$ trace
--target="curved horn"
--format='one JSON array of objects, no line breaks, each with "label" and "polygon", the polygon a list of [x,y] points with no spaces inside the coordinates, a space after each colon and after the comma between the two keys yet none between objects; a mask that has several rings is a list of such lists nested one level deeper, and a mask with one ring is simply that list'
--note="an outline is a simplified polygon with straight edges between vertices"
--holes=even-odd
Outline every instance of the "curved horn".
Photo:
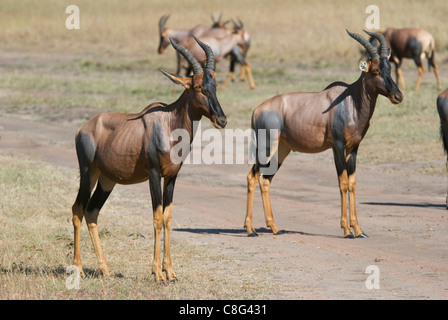
[{"label": "curved horn", "polygon": [[222,13],[223,15],[222,11],[221,11],[219,16],[217,20],[214,19],[214,16],[212,12],[211,17],[213,23],[220,23],[222,19]]},{"label": "curved horn", "polygon": [[165,25],[170,15],[168,14],[166,15],[164,15],[160,18],[159,23],[159,31],[163,31],[161,30],[165,29]]},{"label": "curved horn", "polygon": [[346,28],[346,31],[349,35],[350,36],[364,46],[364,47],[368,52],[371,57],[372,60],[377,60],[381,57],[378,54],[377,50],[363,37],[359,34],[349,32]]},{"label": "curved horn", "polygon": [[243,23],[239,17],[238,16],[239,25],[240,23],[239,27],[240,29],[244,29],[244,27]]},{"label": "curved horn", "polygon": [[240,24],[239,24],[232,18],[231,18],[233,25],[234,31],[238,31],[238,30],[242,29],[243,26],[241,20],[239,20]]},{"label": "curved horn", "polygon": [[372,37],[376,38],[380,43],[381,45],[381,49],[380,56],[382,57],[386,57],[386,59],[389,55],[387,43],[385,38],[381,33],[377,33],[371,32],[364,30],[364,32],[365,32]]},{"label": "curved horn", "polygon": [[215,60],[214,55],[212,50],[209,46],[198,39],[194,36],[193,37],[199,45],[205,52],[206,58],[207,58],[206,65],[206,70],[210,72],[210,73],[214,72],[215,66]]},{"label": "curved horn", "polygon": [[191,66],[194,74],[199,74],[203,72],[203,70],[200,64],[197,60],[186,48],[182,46],[177,44],[170,38],[170,41],[175,50],[185,57],[185,58]]}]

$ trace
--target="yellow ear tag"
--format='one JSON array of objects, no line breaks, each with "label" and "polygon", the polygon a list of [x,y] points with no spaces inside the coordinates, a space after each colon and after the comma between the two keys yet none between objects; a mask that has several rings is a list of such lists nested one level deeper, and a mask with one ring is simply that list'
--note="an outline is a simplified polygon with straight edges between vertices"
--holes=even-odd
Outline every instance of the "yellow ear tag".
[{"label": "yellow ear tag", "polygon": [[360,70],[363,72],[368,72],[369,67],[367,62],[365,61],[361,61],[359,65]]}]

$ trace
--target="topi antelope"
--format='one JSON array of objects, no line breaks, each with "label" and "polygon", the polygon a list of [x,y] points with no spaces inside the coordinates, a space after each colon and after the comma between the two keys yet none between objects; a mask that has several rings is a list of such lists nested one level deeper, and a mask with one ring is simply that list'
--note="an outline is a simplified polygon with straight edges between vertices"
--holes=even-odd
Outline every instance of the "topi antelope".
[{"label": "topi antelope", "polygon": [[174,40],[177,43],[192,35],[197,37],[200,36],[211,29],[211,26],[207,25],[198,25],[189,30],[179,29],[172,29],[166,27],[166,23],[170,15],[163,15],[159,20],[159,32],[160,40],[157,52],[161,55],[170,44],[170,38]]},{"label": "topi antelope", "polygon": [[219,36],[222,32],[221,30],[226,30],[225,25],[230,22],[229,20],[225,21],[222,21],[222,14],[221,12],[217,20],[216,21],[212,13],[211,18],[213,22],[211,26],[201,24],[196,26],[191,29],[187,30],[181,29],[172,29],[166,27],[166,23],[170,15],[163,15],[159,20],[159,32],[160,40],[157,52],[161,55],[170,44],[170,38],[174,40],[177,44],[186,38],[192,36],[198,37],[206,34],[215,33]]},{"label": "topi antelope", "polygon": [[[162,71],[169,79],[186,88],[178,100],[170,104],[152,103],[138,114],[110,113],[102,113],[95,116],[78,130],[75,141],[80,171],[80,186],[76,200],[72,208],[74,231],[74,265],[82,271],[80,252],[80,236],[82,220],[84,216],[100,267],[104,276],[109,276],[110,272],[104,256],[98,232],[97,220],[99,212],[116,184],[131,184],[143,182],[149,179],[150,190],[153,210],[154,235],[154,255],[152,271],[157,282],[163,281],[163,272],[165,272],[167,280],[175,280],[176,276],[173,270],[170,255],[170,225],[172,214],[172,201],[176,177],[183,163],[173,163],[169,154],[177,143],[171,139],[171,132],[176,129],[185,129],[190,135],[190,144],[193,138],[193,121],[199,121],[202,116],[208,117],[217,128],[224,128],[227,121],[216,95],[216,83],[214,73],[214,57],[210,47],[197,40],[207,57],[205,70],[186,49],[172,42],[172,46],[192,65],[193,73],[192,77],[181,77]],[[160,244],[162,227],[164,231],[164,255],[162,269],[160,262]],[[96,188],[92,196],[91,193],[96,183]],[[161,184],[163,179],[163,194]]]},{"label": "topi antelope", "polygon": [[[242,21],[238,17],[238,23],[233,19],[231,19],[233,25],[233,29],[229,29],[224,26],[231,20],[229,20],[222,22],[222,12],[216,21],[212,14],[212,22],[213,20],[212,28],[202,34],[201,36],[211,36],[215,38],[220,39],[227,37],[232,33],[242,33],[244,44],[241,48],[240,44],[236,46],[229,55],[230,57],[230,62],[229,73],[226,79],[221,86],[222,89],[224,89],[230,79],[234,80],[234,74],[235,64],[243,61],[246,57],[251,44],[251,39],[249,34],[244,28]],[[240,78],[241,81],[245,81],[245,77],[246,69],[243,64],[241,69]],[[235,51],[237,55],[234,54]],[[178,66],[179,71],[180,66]]]},{"label": "topi antelope", "polygon": [[[230,70],[226,79],[224,82],[223,87],[232,78],[233,74],[234,63],[237,62],[241,65],[242,71],[247,74],[250,88],[254,90],[255,86],[250,66],[250,65],[245,58],[245,48],[247,41],[247,37],[243,27],[239,28],[234,28],[232,32],[221,33],[219,37],[212,32],[208,32],[198,38],[203,42],[209,45],[212,49],[215,55],[215,61],[218,62],[229,55],[231,55],[232,60]],[[201,63],[205,62],[205,56],[203,52],[194,40],[193,37],[188,37],[179,43],[189,50],[195,57]],[[178,58],[178,69],[177,73],[179,73],[181,64],[180,60]],[[186,73],[189,74],[191,67],[188,67]]]},{"label": "topi antelope", "polygon": [[[428,32],[422,29],[412,28],[405,28],[401,29],[389,28],[382,32],[391,50],[391,55],[390,60],[395,64],[397,81],[398,85],[403,89],[405,89],[405,82],[402,73],[401,66],[403,58],[409,58],[414,60],[418,70],[418,78],[415,86],[415,90],[419,89],[425,70],[423,63],[425,56],[428,60],[428,69],[433,68],[437,83],[438,90],[441,90],[441,86],[439,78],[438,67],[435,61],[435,43],[432,35]],[[371,37],[370,42],[374,45],[376,45],[376,39]]]},{"label": "topi antelope", "polygon": [[[437,98],[437,108],[440,119],[440,133],[443,144],[444,151],[447,156],[446,168],[448,172],[448,89],[445,89]],[[446,209],[448,209],[448,193],[447,191],[446,204]]]},{"label": "topi antelope", "polygon": [[[341,200],[341,224],[346,238],[367,237],[358,223],[355,206],[356,168],[356,158],[359,145],[368,130],[370,121],[374,111],[378,95],[386,96],[394,105],[400,103],[403,97],[397,86],[391,78],[387,44],[381,34],[366,32],[379,40],[381,44],[380,54],[363,36],[346,31],[350,36],[366,48],[370,56],[370,61],[360,63],[361,74],[358,80],[351,84],[340,82],[334,82],[318,93],[304,93],[300,92],[277,95],[260,104],[254,111],[252,117],[252,128],[257,134],[257,160],[247,177],[247,208],[245,222],[245,227],[249,236],[257,235],[252,223],[253,197],[258,182],[260,186],[266,223],[275,235],[280,231],[274,223],[270,200],[270,184],[279,167],[291,151],[310,153],[317,153],[332,148],[338,177]],[[268,157],[266,161],[260,161],[260,152]],[[347,193],[349,201],[349,221],[347,217]],[[267,170],[273,163],[277,165],[273,170]],[[261,135],[260,131],[269,133]],[[351,227],[355,231],[353,236]]]},{"label": "topi antelope", "polygon": [[[244,43],[244,47],[237,46],[233,51],[239,52],[239,56],[235,56],[233,53],[229,56],[231,61],[230,63],[229,72],[226,79],[221,86],[223,90],[227,84],[229,80],[233,81],[235,77],[234,74],[235,64],[243,61],[246,57],[251,44],[251,38],[248,32],[244,28],[242,21],[238,18],[239,23],[235,22],[232,18],[232,20],[234,27],[234,32],[239,32],[240,29],[243,34]],[[246,68],[242,64],[240,75],[240,80],[245,82]]]}]

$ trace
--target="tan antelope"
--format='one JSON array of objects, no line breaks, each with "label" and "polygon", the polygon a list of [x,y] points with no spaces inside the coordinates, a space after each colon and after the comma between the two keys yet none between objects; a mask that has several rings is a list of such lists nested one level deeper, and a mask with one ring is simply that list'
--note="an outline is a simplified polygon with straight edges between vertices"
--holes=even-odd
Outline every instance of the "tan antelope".
[{"label": "tan antelope", "polygon": [[[440,120],[440,135],[442,140],[445,153],[447,157],[446,166],[448,172],[448,89],[445,89],[437,98],[436,105],[437,103],[437,108]],[[448,209],[448,193],[447,191],[446,202],[446,209]]]},{"label": "tan antelope", "polygon": [[[357,81],[351,84],[335,82],[326,87],[323,91],[315,93],[300,92],[277,95],[260,104],[254,111],[252,117],[252,128],[257,135],[257,160],[247,177],[247,208],[245,222],[245,227],[249,236],[256,236],[257,234],[252,222],[253,198],[257,183],[260,185],[266,224],[276,235],[279,231],[274,222],[270,199],[270,184],[276,172],[291,151],[310,153],[317,153],[332,148],[338,177],[341,200],[341,224],[346,238],[367,237],[358,223],[355,205],[356,169],[356,158],[359,145],[368,130],[378,95],[386,96],[394,105],[400,103],[404,97],[391,77],[387,45],[383,35],[366,32],[379,40],[381,44],[380,54],[363,36],[346,31],[350,36],[366,48],[370,56],[370,61],[360,63],[361,74]],[[349,221],[347,217],[347,194],[349,202]],[[260,161],[260,154],[268,157],[266,161]],[[351,231],[352,227],[354,231],[354,236]]]},{"label": "tan antelope", "polygon": [[[181,77],[162,71],[169,79],[186,88],[181,96],[172,104],[152,103],[140,112],[135,114],[115,113],[102,113],[95,116],[78,130],[75,141],[80,171],[80,186],[76,200],[72,208],[74,231],[74,265],[82,271],[80,252],[80,235],[83,216],[85,218],[100,268],[105,276],[110,276],[110,271],[105,259],[98,232],[97,220],[100,210],[116,184],[131,184],[143,182],[149,179],[150,190],[153,210],[154,235],[154,255],[152,271],[157,282],[163,281],[163,272],[165,272],[167,280],[175,280],[176,276],[173,270],[170,255],[170,225],[172,214],[172,200],[176,178],[182,164],[172,161],[171,152],[178,143],[169,138],[175,129],[186,129],[192,142],[193,136],[193,121],[199,121],[202,116],[208,117],[217,128],[224,128],[227,121],[216,95],[216,83],[214,73],[214,59],[212,50],[208,46],[197,40],[207,57],[207,62],[204,70],[195,58],[184,48],[172,42],[173,47],[184,56],[192,66],[193,75],[189,77]],[[164,255],[162,268],[160,262],[160,244],[162,228],[164,232]],[[96,188],[92,196],[91,193],[96,183]]]},{"label": "tan antelope", "polygon": [[[249,85],[252,90],[255,86],[250,66],[244,56],[244,50],[247,40],[244,29],[240,28],[234,28],[232,32],[221,33],[219,37],[212,33],[206,33],[203,35],[198,37],[201,41],[209,45],[213,50],[215,57],[215,62],[219,62],[230,54],[234,60],[240,64],[245,73],[248,77]],[[190,51],[200,63],[205,63],[205,56],[203,52],[194,40],[192,36],[187,38],[179,43]],[[233,76],[233,69],[231,68],[224,83],[224,86]],[[178,74],[180,71],[181,64],[178,59]],[[191,67],[188,67],[186,73],[189,74]]]},{"label": "tan antelope", "polygon": [[159,20],[159,35],[160,39],[158,48],[157,52],[161,55],[170,44],[170,39],[172,39],[177,43],[192,35],[197,37],[200,36],[212,28],[210,25],[202,25],[204,24],[197,25],[191,29],[186,30],[184,29],[174,29],[166,27],[166,23],[170,15],[163,15]]},{"label": "tan antelope", "polygon": [[[198,37],[215,38],[219,41],[227,39],[231,36],[232,33],[238,33],[242,34],[244,41],[244,46],[237,45],[230,54],[231,58],[230,69],[228,77],[221,87],[224,88],[229,80],[233,77],[235,63],[242,63],[240,78],[243,82],[245,79],[246,70],[249,68],[250,76],[249,80],[252,88],[254,88],[253,78],[250,69],[245,61],[245,57],[250,46],[250,37],[247,31],[244,30],[241,20],[239,25],[232,19],[234,26],[233,30],[225,27],[229,20],[225,21],[222,21],[222,14],[221,12],[217,20],[211,15],[212,22],[213,22],[211,26],[203,25],[198,25],[193,28],[188,30],[167,28],[166,25],[169,15],[162,16],[159,21],[159,35],[160,39],[157,53],[162,54],[170,43],[170,38],[184,46],[182,41],[189,37],[193,36]],[[183,62],[181,54],[177,54],[177,67],[176,74],[180,74]],[[191,70],[187,65],[187,76]],[[195,41],[190,41],[195,45]],[[236,56],[232,53],[235,52]]]},{"label": "tan antelope", "polygon": [[[244,45],[243,47],[238,47],[234,49],[235,51],[239,50],[240,53],[243,58],[246,59],[247,53],[250,47],[251,43],[251,38],[248,32],[246,31],[242,22],[240,19],[238,19],[239,23],[235,22],[232,18],[232,20],[234,27],[234,32],[238,32],[241,29],[243,33]],[[231,53],[230,57],[231,63],[230,61],[229,73],[226,78],[226,79],[221,86],[221,89],[224,89],[227,84],[229,80],[235,80],[234,72],[235,64],[240,62],[242,59],[238,57]],[[246,72],[246,68],[241,65],[240,80],[245,81]]]},{"label": "tan antelope", "polygon": [[[211,36],[217,38],[218,40],[227,37],[233,33],[242,33],[244,44],[241,48],[240,44],[236,46],[229,55],[230,57],[230,62],[229,73],[226,79],[221,86],[221,89],[224,89],[229,80],[235,80],[234,73],[235,65],[241,61],[246,58],[249,49],[251,44],[251,38],[249,34],[245,29],[241,19],[238,18],[238,23],[233,19],[222,22],[222,12],[217,20],[215,20],[212,14],[212,18],[213,23],[211,29],[203,33],[202,36]],[[245,73],[246,68],[242,67],[241,69],[240,78],[241,81],[245,81],[246,71]],[[226,28],[226,24],[232,20],[233,28]],[[238,52],[238,55],[235,55],[234,52]],[[180,70],[180,66],[178,66],[178,70]]]},{"label": "tan antelope", "polygon": [[166,27],[166,23],[170,15],[163,15],[159,20],[159,35],[160,39],[158,48],[157,52],[161,55],[170,44],[170,38],[174,40],[177,44],[186,38],[192,36],[198,37],[209,33],[220,35],[221,29],[226,30],[225,25],[230,22],[229,20],[225,21],[222,21],[222,14],[221,12],[217,20],[216,21],[212,13],[211,15],[212,25],[205,25],[201,24],[197,25],[191,29],[186,30],[184,29],[174,29]]},{"label": "tan antelope", "polygon": [[[437,83],[437,89],[441,91],[441,87],[438,70],[438,67],[435,61],[435,44],[433,36],[429,32],[422,29],[412,28],[405,28],[401,29],[389,28],[382,33],[386,40],[391,51],[390,61],[392,61],[396,67],[397,84],[404,90],[406,87],[401,68],[402,61],[404,58],[413,59],[418,69],[418,78],[415,86],[415,90],[419,89],[425,70],[423,63],[425,56],[428,60],[428,69],[433,68]],[[376,41],[373,37],[370,41],[376,46]]]}]

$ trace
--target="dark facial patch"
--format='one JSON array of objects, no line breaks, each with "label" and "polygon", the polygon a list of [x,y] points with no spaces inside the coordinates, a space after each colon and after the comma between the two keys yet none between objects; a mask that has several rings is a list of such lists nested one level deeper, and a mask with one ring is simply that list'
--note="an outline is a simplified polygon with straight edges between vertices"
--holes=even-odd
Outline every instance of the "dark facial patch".
[{"label": "dark facial patch", "polygon": [[380,71],[383,76],[390,76],[391,73],[391,69],[390,64],[387,58],[380,58]]},{"label": "dark facial patch", "polygon": [[[387,92],[387,95],[390,97],[391,94],[395,95],[395,97],[397,101],[401,101],[402,97],[400,90],[398,88],[396,84],[393,80],[391,76],[391,69],[390,64],[387,58],[383,57],[384,58],[380,58],[380,73],[383,79],[383,84]],[[400,99],[397,98],[401,97]]]},{"label": "dark facial patch", "polygon": [[223,122],[226,118],[218,100],[216,94],[216,86],[215,81],[212,75],[207,71],[205,71],[202,81],[203,94],[207,97],[206,103],[211,115],[215,116],[219,125],[224,128],[226,122]]},{"label": "dark facial patch", "polygon": [[216,86],[215,81],[212,75],[208,72],[204,72],[204,75],[202,80],[202,84],[204,93],[207,97],[211,95],[216,95]]}]

